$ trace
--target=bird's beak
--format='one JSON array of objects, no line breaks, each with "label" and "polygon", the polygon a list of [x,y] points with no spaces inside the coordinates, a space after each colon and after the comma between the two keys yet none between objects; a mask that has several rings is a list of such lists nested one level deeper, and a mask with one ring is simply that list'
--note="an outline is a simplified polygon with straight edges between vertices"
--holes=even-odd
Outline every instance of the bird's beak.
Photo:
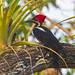
[{"label": "bird's beak", "polygon": [[32,23],[34,22],[31,20],[25,21],[27,24],[27,22]]},{"label": "bird's beak", "polygon": [[34,20],[29,20],[24,22],[29,23],[27,22],[31,23],[36,23],[36,21]]}]

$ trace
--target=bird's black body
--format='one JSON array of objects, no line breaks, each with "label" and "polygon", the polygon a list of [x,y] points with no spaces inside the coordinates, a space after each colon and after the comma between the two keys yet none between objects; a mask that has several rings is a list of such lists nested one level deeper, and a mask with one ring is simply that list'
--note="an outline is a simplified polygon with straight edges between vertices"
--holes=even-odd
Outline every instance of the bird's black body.
[{"label": "bird's black body", "polygon": [[61,43],[59,43],[59,41],[57,39],[52,33],[49,29],[43,26],[40,26],[36,27],[36,25],[33,29],[33,32],[35,36],[42,44],[55,50],[60,53],[62,53],[63,47],[62,48]]},{"label": "bird's black body", "polygon": [[[59,44],[59,41],[57,39],[48,28],[45,27],[40,25],[41,26],[37,26],[37,25],[33,28],[33,32],[35,36],[40,42],[41,43],[46,46],[53,49],[54,50],[59,53],[62,53],[63,51],[63,47],[62,47],[60,42]],[[53,67],[58,68],[59,67],[58,62],[58,57],[54,52],[53,57],[54,61],[53,62],[55,66]]]}]

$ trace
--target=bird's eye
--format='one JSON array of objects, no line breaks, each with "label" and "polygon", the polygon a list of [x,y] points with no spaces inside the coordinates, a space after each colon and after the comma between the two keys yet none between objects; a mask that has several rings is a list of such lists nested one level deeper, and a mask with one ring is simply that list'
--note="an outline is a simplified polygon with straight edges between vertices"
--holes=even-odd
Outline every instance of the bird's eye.
[{"label": "bird's eye", "polygon": [[37,18],[33,18],[33,20],[38,21],[38,19]]}]

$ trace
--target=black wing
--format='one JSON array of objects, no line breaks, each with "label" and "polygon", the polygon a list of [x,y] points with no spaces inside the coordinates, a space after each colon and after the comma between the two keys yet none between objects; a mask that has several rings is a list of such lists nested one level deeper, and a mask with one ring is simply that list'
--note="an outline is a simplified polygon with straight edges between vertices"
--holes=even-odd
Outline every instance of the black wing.
[{"label": "black wing", "polygon": [[63,48],[57,39],[52,33],[50,30],[45,27],[41,26],[37,27],[34,27],[33,32],[35,36],[39,41],[40,42],[46,46],[51,48],[57,51],[60,51],[61,52]]}]

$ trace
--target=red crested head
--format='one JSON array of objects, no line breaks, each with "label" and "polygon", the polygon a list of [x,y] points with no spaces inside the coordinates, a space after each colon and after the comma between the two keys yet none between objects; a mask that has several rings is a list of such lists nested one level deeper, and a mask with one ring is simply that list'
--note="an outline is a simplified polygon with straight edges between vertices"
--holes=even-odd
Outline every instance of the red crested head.
[{"label": "red crested head", "polygon": [[46,17],[46,16],[39,14],[40,15],[36,15],[33,19],[37,19],[40,23],[41,25],[43,23]]}]

